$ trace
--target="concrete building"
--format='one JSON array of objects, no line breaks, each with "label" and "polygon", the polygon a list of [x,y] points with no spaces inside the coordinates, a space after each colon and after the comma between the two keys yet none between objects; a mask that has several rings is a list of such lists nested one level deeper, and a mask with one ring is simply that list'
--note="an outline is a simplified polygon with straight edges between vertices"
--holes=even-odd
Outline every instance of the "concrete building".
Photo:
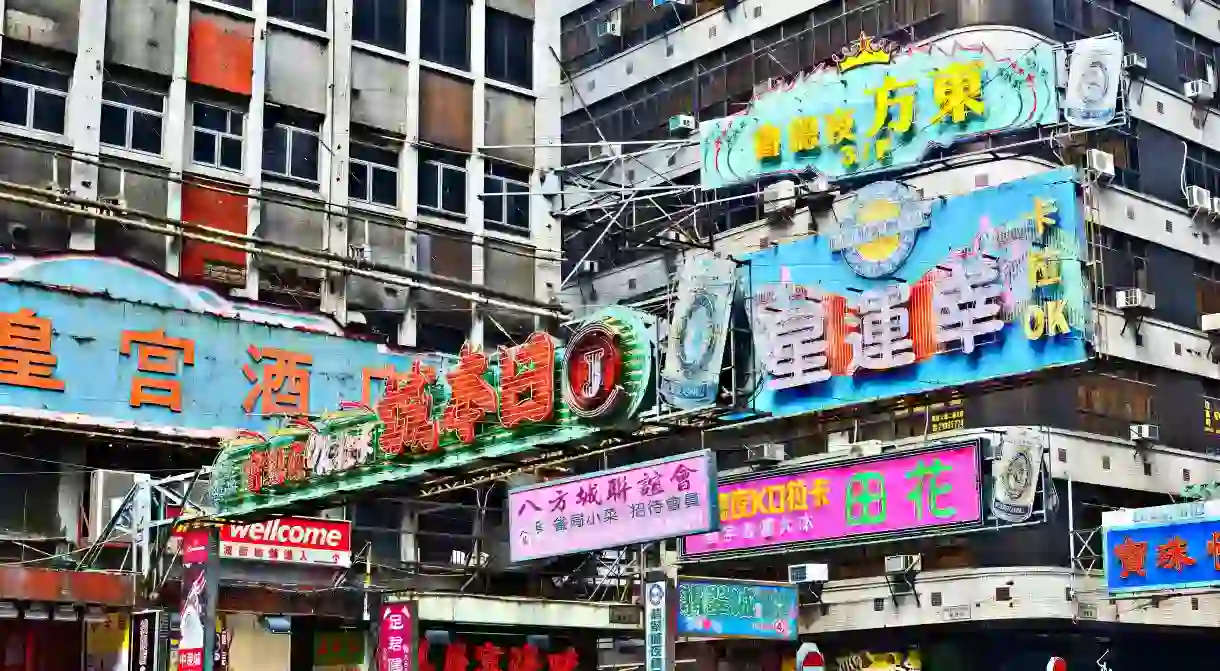
[{"label": "concrete building", "polygon": [[[974,642],[931,662],[925,647],[922,668],[1042,668],[1050,654],[1068,658],[1071,668],[1089,668],[1106,648],[1110,664],[1126,667],[1149,663],[1149,648],[1198,645],[1192,628],[1213,626],[1220,598],[1208,593],[1152,601],[1109,600],[1099,576],[1106,550],[1096,529],[1103,509],[1167,503],[1191,483],[1210,482],[1220,470],[1212,409],[1220,392],[1220,367],[1200,318],[1217,311],[1220,264],[1215,220],[1191,186],[1220,194],[1220,113],[1208,97],[1189,96],[1188,81],[1213,82],[1220,50],[1220,6],[1210,2],[1145,2],[1141,0],[1056,0],[969,2],[950,0],[671,2],[572,1],[562,19],[562,57],[572,83],[563,102],[564,161],[583,193],[562,203],[572,244],[568,257],[575,280],[563,297],[573,310],[604,303],[666,302],[680,265],[679,238],[730,255],[746,254],[836,228],[844,204],[870,177],[841,181],[829,200],[801,201],[792,216],[767,216],[762,203],[766,181],[700,192],[698,139],[671,135],[668,119],[691,114],[699,123],[745,111],[754,97],[811,70],[864,33],[906,45],[976,43],[1012,50],[1116,32],[1147,64],[1130,71],[1123,125],[1077,135],[1036,132],[974,142],[935,154],[917,170],[889,172],[930,198],[965,194],[1070,164],[1087,168],[1087,150],[1100,149],[1113,158],[1114,177],[1090,186],[1090,242],[1097,362],[1089,371],[1000,390],[974,390],[946,402],[961,409],[956,422],[940,423],[945,403],[895,409],[860,407],[843,419],[809,416],[737,427],[722,442],[721,464],[733,465],[731,449],[766,441],[786,443],[789,458],[817,462],[823,453],[875,441],[901,449],[947,438],[1008,434],[1016,426],[1039,426],[1059,507],[1049,509],[1045,525],[900,543],[681,564],[681,574],[785,580],[784,565],[810,561],[828,562],[832,576],[821,597],[828,608],[802,607],[801,639],[819,642],[828,656],[930,645],[970,632]],[[922,552],[921,602],[892,600],[881,558],[899,552]],[[1137,320],[1115,306],[1116,291],[1134,288],[1155,296],[1155,306]],[[677,657],[716,668],[696,642]],[[1132,424],[1158,427],[1155,441],[1132,440]],[[605,224],[618,211],[620,226]]]}]

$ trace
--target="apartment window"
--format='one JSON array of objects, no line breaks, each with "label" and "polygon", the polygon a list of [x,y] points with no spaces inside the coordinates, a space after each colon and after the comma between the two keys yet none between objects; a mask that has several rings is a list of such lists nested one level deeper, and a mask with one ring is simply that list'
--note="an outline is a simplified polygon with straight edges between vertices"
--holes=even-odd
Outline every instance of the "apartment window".
[{"label": "apartment window", "polygon": [[1067,42],[1113,32],[1127,37],[1129,25],[1127,15],[1129,5],[1128,0],[1054,0],[1055,37],[1060,41]]},{"label": "apartment window", "polygon": [[264,134],[263,159],[263,171],[268,174],[316,184],[319,178],[319,141],[316,124],[303,124],[299,125],[286,121],[280,121],[266,128]]},{"label": "apartment window", "polygon": [[269,16],[321,30],[327,30],[327,20],[328,0],[267,0],[267,11]]},{"label": "apartment window", "polygon": [[243,162],[243,137],[244,113],[211,104],[197,102],[192,104],[192,159],[194,163],[235,171],[241,171]]},{"label": "apartment window", "polygon": [[349,172],[349,196],[352,200],[390,206],[398,206],[398,154],[396,150],[383,148],[360,142],[353,142],[350,147]]},{"label": "apartment window", "polygon": [[1134,423],[1155,423],[1154,400],[1155,387],[1148,373],[1137,369],[1113,374],[1095,374],[1080,378],[1077,387],[1078,411],[1081,416],[1082,429],[1088,432],[1112,436],[1125,439],[1129,437],[1130,425]]},{"label": "apartment window", "polygon": [[1081,133],[1068,137],[1062,146],[1063,156],[1068,162],[1081,168],[1086,166],[1088,149],[1099,149],[1114,156],[1115,174],[1114,183],[1127,188],[1138,190],[1139,185],[1138,138],[1138,122],[1132,121],[1129,130],[1121,128],[1106,129],[1090,133]]},{"label": "apartment window", "polygon": [[353,39],[399,52],[405,52],[406,24],[406,11],[405,0],[354,0],[353,5],[354,22],[353,27]]},{"label": "apartment window", "polygon": [[99,135],[101,143],[159,155],[162,148],[162,133],[165,97],[160,94],[112,82],[104,82],[103,87],[103,100]]},{"label": "apartment window", "polygon": [[1213,263],[1202,259],[1195,259],[1196,292],[1199,315],[1220,313],[1220,264]]},{"label": "apartment window", "polygon": [[1215,76],[1215,69],[1217,48],[1216,44],[1182,27],[1175,27],[1175,34],[1177,61],[1179,77],[1182,82],[1200,79],[1208,80],[1210,71]]},{"label": "apartment window", "polygon": [[489,8],[486,12],[486,76],[492,79],[516,85],[525,88],[532,88],[533,52],[533,21]]},{"label": "apartment window", "polygon": [[484,181],[484,220],[487,228],[507,233],[528,237],[530,233],[529,214],[529,186],[530,170],[487,160]]},{"label": "apartment window", "polygon": [[450,152],[421,150],[420,155],[419,182],[419,206],[446,213],[461,215],[466,213],[466,182],[465,157]]},{"label": "apartment window", "polygon": [[427,60],[463,70],[470,70],[470,20],[471,9],[470,0],[422,0],[420,9],[421,17],[421,57]]},{"label": "apartment window", "polygon": [[60,134],[65,132],[66,100],[70,82],[70,75],[55,71],[6,59],[0,62],[0,122]]},{"label": "apartment window", "polygon": [[1186,185],[1205,187],[1214,197],[1220,197],[1220,153],[1216,152],[1196,143],[1187,141],[1186,160]]}]

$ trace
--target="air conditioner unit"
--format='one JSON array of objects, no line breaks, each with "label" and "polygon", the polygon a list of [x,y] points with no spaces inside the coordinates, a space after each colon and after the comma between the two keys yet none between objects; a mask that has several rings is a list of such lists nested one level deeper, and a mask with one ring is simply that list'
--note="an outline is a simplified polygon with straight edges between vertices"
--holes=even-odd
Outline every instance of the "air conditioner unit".
[{"label": "air conditioner unit", "polygon": [[615,9],[605,15],[605,20],[597,24],[597,38],[612,37],[621,37],[622,32],[621,13],[621,9]]},{"label": "air conditioner unit", "polygon": [[1220,334],[1220,313],[1210,313],[1201,315],[1201,330],[1209,334]]},{"label": "air conditioner unit", "polygon": [[1211,213],[1213,217],[1220,216],[1220,197],[1213,197],[1211,204]]},{"label": "air conditioner unit", "polygon": [[1128,288],[1116,291],[1115,296],[1115,307],[1121,310],[1151,310],[1155,309],[1155,295],[1151,293],[1138,288]]},{"label": "air conditioner unit", "polygon": [[884,565],[886,574],[900,574],[918,572],[922,570],[922,556],[919,554],[910,555],[909,554],[885,556]]},{"label": "air conditioner unit", "polygon": [[794,210],[796,205],[796,183],[791,180],[784,180],[765,187],[763,194],[763,207],[765,214]]},{"label": "air conditioner unit", "polygon": [[670,118],[668,123],[669,133],[679,135],[688,135],[697,130],[697,123],[695,117],[691,115],[675,115]]},{"label": "air conditioner unit", "polygon": [[885,445],[882,440],[865,440],[851,444],[848,450],[853,457],[863,457],[881,454]]},{"label": "air conditioner unit", "polygon": [[1130,440],[1137,442],[1160,442],[1159,425],[1151,424],[1134,424],[1130,426]]},{"label": "air conditioner unit", "polygon": [[580,266],[580,272],[583,274],[592,275],[598,273],[600,270],[600,263],[596,260],[584,260]]},{"label": "air conditioner unit", "polygon": [[589,146],[589,156],[590,160],[606,159],[621,155],[622,151],[622,145],[617,143],[600,143]]},{"label": "air conditioner unit", "polygon": [[691,4],[692,0],[653,0],[652,4],[653,8],[660,7],[666,5],[687,5]]},{"label": "air conditioner unit", "polygon": [[763,443],[763,444],[748,446],[746,461],[751,464],[770,464],[781,463],[787,459],[786,450],[784,445],[776,443]]},{"label": "air conditioner unit", "polygon": [[1092,172],[1111,178],[1115,176],[1115,168],[1113,155],[1107,152],[1096,149],[1089,149],[1087,152],[1087,168]]},{"label": "air conditioner unit", "polygon": [[1211,83],[1202,79],[1188,81],[1184,86],[1184,96],[1194,103],[1208,103],[1213,99],[1214,93],[1213,87]]},{"label": "air conditioner unit", "polygon": [[101,534],[112,518],[121,513],[111,534],[106,538],[106,542],[130,543],[136,530],[147,525],[150,519],[150,503],[147,489],[140,491],[127,508],[123,509],[122,504],[137,482],[147,482],[150,477],[146,474],[106,470],[97,470],[91,474],[87,541],[94,542],[101,540]]},{"label": "air conditioner unit", "polygon": [[807,564],[788,565],[788,582],[794,584],[819,583],[824,583],[828,581],[828,564],[805,563]]},{"label": "air conditioner unit", "polygon": [[1212,210],[1212,200],[1210,192],[1206,189],[1202,187],[1192,185],[1186,187],[1186,196],[1188,208],[1194,213],[1210,213]]},{"label": "air conditioner unit", "polygon": [[1146,71],[1148,67],[1146,56],[1136,52],[1129,52],[1123,56],[1122,65],[1125,71],[1136,73],[1142,73]]},{"label": "air conditioner unit", "polygon": [[349,246],[349,257],[353,259],[365,262],[370,262],[372,259],[371,247],[366,244],[353,244]]}]

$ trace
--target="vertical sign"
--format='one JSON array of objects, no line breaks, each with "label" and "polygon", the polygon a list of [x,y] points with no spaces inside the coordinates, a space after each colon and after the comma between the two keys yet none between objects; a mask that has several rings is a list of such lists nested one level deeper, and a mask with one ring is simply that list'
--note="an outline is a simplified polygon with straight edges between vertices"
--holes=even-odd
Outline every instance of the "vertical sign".
[{"label": "vertical sign", "polygon": [[692,409],[714,405],[719,392],[722,363],[735,286],[736,264],[730,259],[708,254],[687,257],[678,289],[678,297],[669,334],[664,365],[660,377],[659,391],[664,401],[677,408]]},{"label": "vertical sign", "polygon": [[129,670],[134,671],[159,671],[158,646],[158,636],[160,628],[161,611],[145,611],[133,614],[129,631],[130,641],[128,648],[129,658]]},{"label": "vertical sign", "polygon": [[215,629],[215,604],[217,596],[217,571],[213,567],[217,560],[218,537],[216,526],[189,530],[183,541],[183,564],[180,613],[178,659],[178,671],[211,671],[215,668],[213,656],[216,642]]},{"label": "vertical sign", "polygon": [[417,623],[412,602],[385,603],[381,608],[378,632],[378,671],[412,671],[415,655]]},{"label": "vertical sign", "polygon": [[670,634],[671,625],[669,584],[667,580],[647,582],[645,588],[646,599],[645,606],[646,671],[673,671],[673,638]]}]

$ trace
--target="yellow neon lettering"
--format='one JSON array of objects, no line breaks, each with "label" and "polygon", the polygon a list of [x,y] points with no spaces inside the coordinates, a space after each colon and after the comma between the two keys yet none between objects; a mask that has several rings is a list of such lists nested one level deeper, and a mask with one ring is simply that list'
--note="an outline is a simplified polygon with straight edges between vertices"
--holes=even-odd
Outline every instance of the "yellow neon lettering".
[{"label": "yellow neon lettering", "polygon": [[858,163],[858,159],[855,145],[844,145],[840,151],[843,164],[849,167],[854,166]]},{"label": "yellow neon lettering", "polygon": [[789,135],[790,139],[790,148],[794,153],[809,152],[818,150],[820,146],[820,136],[818,120],[816,117],[798,117],[791,122]]},{"label": "yellow neon lettering", "polygon": [[933,82],[934,98],[939,110],[931,122],[935,123],[947,120],[953,123],[964,123],[970,115],[984,116],[984,103],[982,99],[982,61],[972,61],[968,63],[957,62],[951,63],[933,73]]},{"label": "yellow neon lettering", "polygon": [[809,495],[813,500],[812,504],[816,509],[829,504],[828,496],[831,494],[828,480],[824,478],[816,478]]},{"label": "yellow neon lettering", "polygon": [[855,141],[854,110],[841,108],[826,116],[825,123],[828,143],[832,145]]},{"label": "yellow neon lettering", "polygon": [[1046,316],[1048,337],[1053,337],[1057,335],[1070,333],[1070,328],[1067,319],[1065,309],[1065,301],[1061,300],[1054,300],[1046,302]]},{"label": "yellow neon lettering", "polygon": [[1031,218],[1036,229],[1037,235],[1043,236],[1048,228],[1054,226],[1057,222],[1051,215],[1058,213],[1056,200],[1050,199],[1046,199],[1034,197],[1034,208]]},{"label": "yellow neon lettering", "polygon": [[781,134],[779,128],[773,125],[766,124],[757,128],[754,138],[754,145],[756,157],[759,161],[771,160],[780,157],[781,151]]},{"label": "yellow neon lettering", "polygon": [[912,129],[914,118],[915,96],[914,91],[899,94],[905,89],[912,89],[917,83],[913,81],[899,81],[888,74],[880,87],[865,92],[875,96],[875,112],[872,125],[867,133],[867,137],[875,137],[880,130],[887,125],[894,133],[905,134]]},{"label": "yellow neon lettering", "polygon": [[759,513],[770,513],[775,514],[784,512],[784,505],[786,496],[785,487],[782,485],[771,485],[766,488],[765,493],[766,498],[765,505],[760,506]]},{"label": "yellow neon lettering", "polygon": [[732,520],[731,511],[730,497],[728,493],[718,493],[718,507],[719,509],[720,521],[725,522]]},{"label": "yellow neon lettering", "polygon": [[748,518],[754,516],[755,512],[754,490],[742,488],[731,492],[731,509],[732,507],[731,519],[735,520]]},{"label": "yellow neon lettering", "polygon": [[1057,253],[1044,251],[1035,251],[1028,254],[1029,281],[1030,286],[1035,288],[1058,285],[1061,281]]},{"label": "yellow neon lettering", "polygon": [[1031,304],[1025,309],[1024,324],[1024,329],[1027,339],[1032,341],[1040,339],[1043,335],[1045,331],[1045,315],[1041,307],[1036,304]]},{"label": "yellow neon lettering", "polygon": [[804,480],[797,479],[787,483],[787,494],[786,507],[788,512],[797,511],[804,511],[808,510],[808,506],[807,499],[809,495],[808,489]]}]

